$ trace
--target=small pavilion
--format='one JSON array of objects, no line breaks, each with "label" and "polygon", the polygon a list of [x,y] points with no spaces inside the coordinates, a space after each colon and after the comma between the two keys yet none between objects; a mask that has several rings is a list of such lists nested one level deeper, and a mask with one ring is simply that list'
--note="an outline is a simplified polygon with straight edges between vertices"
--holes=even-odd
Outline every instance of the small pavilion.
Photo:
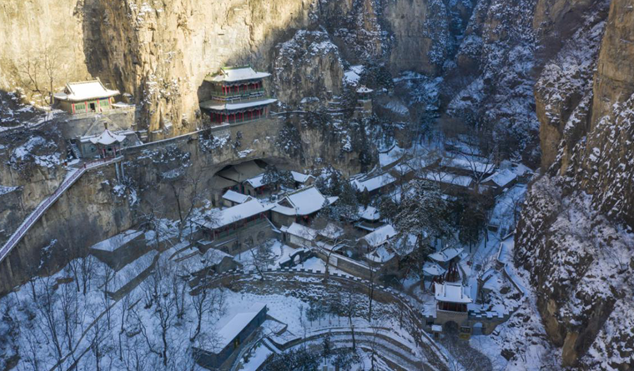
[{"label": "small pavilion", "polygon": [[117,90],[111,90],[106,88],[99,79],[90,81],[67,83],[63,92],[54,94],[55,99],[61,109],[71,114],[88,113],[98,113],[113,109],[114,97],[121,93]]},{"label": "small pavilion", "polygon": [[227,123],[231,124],[260,119],[268,116],[269,106],[277,100],[265,96],[263,80],[271,75],[265,72],[257,72],[247,65],[246,67],[222,68],[218,74],[208,76],[203,80],[210,85],[211,95],[211,100],[200,103],[201,110],[209,115],[211,123],[217,125]]},{"label": "small pavilion", "polygon": [[121,149],[122,144],[126,139],[126,135],[115,134],[106,128],[99,136],[87,139],[91,143],[96,147],[98,153],[101,158],[116,157]]},{"label": "small pavilion", "polygon": [[467,305],[473,302],[467,291],[467,287],[463,286],[460,282],[446,282],[442,283],[435,283],[435,298],[437,301],[437,310],[467,313]]}]

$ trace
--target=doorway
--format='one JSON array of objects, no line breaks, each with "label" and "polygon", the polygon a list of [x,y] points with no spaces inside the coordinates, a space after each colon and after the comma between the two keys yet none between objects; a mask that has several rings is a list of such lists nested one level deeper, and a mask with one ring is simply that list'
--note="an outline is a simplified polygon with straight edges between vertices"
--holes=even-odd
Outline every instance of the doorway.
[{"label": "doorway", "polygon": [[91,111],[94,112],[96,111],[96,108],[95,103],[90,103],[90,105],[89,106]]}]

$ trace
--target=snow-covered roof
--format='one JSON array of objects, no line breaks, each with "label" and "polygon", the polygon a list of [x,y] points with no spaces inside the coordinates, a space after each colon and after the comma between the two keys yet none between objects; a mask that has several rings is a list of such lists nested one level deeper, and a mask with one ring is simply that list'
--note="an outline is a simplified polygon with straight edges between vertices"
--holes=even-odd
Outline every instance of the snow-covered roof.
[{"label": "snow-covered roof", "polygon": [[523,176],[527,174],[532,174],[533,172],[533,170],[524,165],[520,163],[515,166],[513,171],[519,176]]},{"label": "snow-covered roof", "polygon": [[266,308],[266,305],[262,303],[255,303],[248,309],[236,314],[221,328],[217,332],[218,345],[215,347],[217,351],[221,351],[223,349],[230,343],[248,326],[257,316],[260,312]]},{"label": "snow-covered roof", "polygon": [[108,285],[108,291],[114,293],[118,291],[137,277],[143,272],[153,265],[155,257],[160,253],[156,250],[151,250],[146,253],[132,262],[126,265],[116,272],[114,276]]},{"label": "snow-covered roof", "polygon": [[467,292],[467,288],[458,283],[448,282],[440,284],[435,282],[435,297],[437,301],[446,302],[468,304],[472,302],[472,300],[469,296]]},{"label": "snow-covered roof", "polygon": [[252,199],[250,198],[252,197],[230,190],[228,190],[222,197],[223,199],[240,204],[244,203]]},{"label": "snow-covered roof", "polygon": [[89,139],[91,143],[95,144],[110,145],[116,142],[121,143],[126,139],[126,135],[114,134],[106,128],[102,133],[102,134],[95,138],[91,138]]},{"label": "snow-covered roof", "polygon": [[215,220],[204,225],[208,228],[215,229],[228,225],[237,221],[245,219],[255,215],[263,213],[270,209],[273,205],[263,205],[256,199],[252,199],[244,203],[220,210],[217,212]]},{"label": "snow-covered roof", "polygon": [[318,232],[320,236],[334,240],[340,237],[344,234],[344,229],[332,223],[328,223],[326,227]]},{"label": "snow-covered roof", "polygon": [[388,247],[384,246],[380,246],[372,252],[365,255],[366,259],[378,263],[384,263],[394,258],[395,254]]},{"label": "snow-covered roof", "polygon": [[369,246],[373,247],[377,247],[387,242],[390,238],[394,237],[397,233],[393,226],[388,224],[381,227],[361,238],[360,240],[364,240]]},{"label": "snow-covered roof", "polygon": [[101,98],[109,98],[120,94],[119,90],[109,90],[98,80],[91,80],[93,81],[73,82],[67,83],[64,92],[54,94],[55,99],[64,101],[79,102]]},{"label": "snow-covered roof", "polygon": [[440,262],[447,262],[454,258],[462,253],[463,249],[464,248],[459,248],[451,247],[453,248],[448,248],[438,252],[429,255],[428,257],[433,260]]},{"label": "snow-covered roof", "polygon": [[435,262],[426,261],[423,267],[423,272],[425,275],[434,276],[438,276],[443,274],[447,271]]},{"label": "snow-covered roof", "polygon": [[423,175],[424,178],[428,180],[448,184],[457,186],[466,187],[465,188],[470,186],[473,180],[470,176],[462,176],[449,173],[440,172],[438,173],[434,172],[430,172]]},{"label": "snow-covered roof", "polygon": [[361,86],[361,87],[357,89],[357,93],[364,94],[372,93],[373,91],[373,89],[368,88],[365,86]]},{"label": "snow-covered roof", "polygon": [[246,66],[248,67],[241,67],[233,68],[227,67],[221,68],[220,72],[216,75],[212,77],[207,77],[206,80],[216,82],[234,82],[248,80],[262,79],[270,76],[272,74],[265,72],[256,72],[253,68]]},{"label": "snow-covered roof", "polygon": [[451,168],[455,168],[465,170],[473,171],[479,173],[485,174],[492,173],[495,169],[495,165],[489,162],[481,162],[483,161],[487,161],[486,159],[482,159],[482,161],[472,158],[473,159],[461,158],[444,158],[441,162],[442,165]]},{"label": "snow-covered roof", "polygon": [[225,178],[239,183],[255,177],[262,174],[265,171],[260,167],[253,161],[248,161],[241,163],[220,171],[217,175],[223,178]]},{"label": "snow-covered roof", "polygon": [[246,182],[252,186],[253,188],[257,188],[262,186],[266,184],[263,182],[264,176],[264,174],[262,174],[257,176],[246,180]]},{"label": "snow-covered roof", "polygon": [[344,74],[344,81],[350,84],[354,85],[358,84],[361,75],[364,69],[364,65],[352,65],[354,66],[350,66],[350,70],[345,71]]},{"label": "snow-covered roof", "polygon": [[[325,203],[332,204],[339,198],[335,197],[325,197],[313,186],[305,188],[285,196],[282,201],[279,202],[274,206],[273,211],[279,213],[290,216],[297,215],[303,216],[304,215],[308,215],[321,210]],[[286,201],[292,206],[290,207],[281,205],[281,203]]]},{"label": "snow-covered roof", "polygon": [[317,231],[311,228],[294,222],[287,228],[286,233],[292,235],[297,236],[306,240],[313,241],[317,235]]},{"label": "snow-covered roof", "polygon": [[[392,245],[396,253],[401,256],[405,256],[411,254],[418,245],[418,236],[409,232],[408,234],[403,234],[396,239]],[[422,233],[426,236],[425,232]]]},{"label": "snow-covered roof", "polygon": [[377,221],[380,219],[380,215],[379,211],[375,207],[369,206],[365,208],[359,206],[359,217],[365,220],[370,221]]},{"label": "snow-covered roof", "polygon": [[386,173],[378,176],[367,179],[363,181],[353,180],[352,183],[353,186],[360,191],[366,190],[369,192],[379,189],[384,186],[394,183],[397,179],[388,173]]},{"label": "snow-covered roof", "polygon": [[503,188],[517,178],[517,175],[507,168],[503,170],[499,171],[490,176],[483,180],[483,183],[490,181],[494,183],[499,187]]},{"label": "snow-covered roof", "polygon": [[218,111],[231,111],[244,109],[261,106],[268,105],[277,101],[277,99],[269,98],[261,99],[254,100],[247,102],[235,103],[231,103],[211,100],[200,103],[200,107],[206,109]]},{"label": "snow-covered roof", "polygon": [[224,189],[235,186],[238,182],[216,175],[212,177],[213,181],[213,187],[217,189]]},{"label": "snow-covered roof", "polygon": [[379,162],[382,167],[388,166],[396,162],[402,158],[405,151],[399,147],[395,145],[387,151],[379,152]]},{"label": "snow-covered roof", "polygon": [[311,177],[312,178],[314,177],[311,175],[303,174],[298,172],[292,171],[291,170],[291,174],[295,182],[304,183],[308,181]]},{"label": "snow-covered roof", "polygon": [[128,230],[116,235],[112,237],[102,241],[90,247],[90,249],[105,251],[111,252],[116,250],[125,245],[139,236],[144,232],[142,231]]}]

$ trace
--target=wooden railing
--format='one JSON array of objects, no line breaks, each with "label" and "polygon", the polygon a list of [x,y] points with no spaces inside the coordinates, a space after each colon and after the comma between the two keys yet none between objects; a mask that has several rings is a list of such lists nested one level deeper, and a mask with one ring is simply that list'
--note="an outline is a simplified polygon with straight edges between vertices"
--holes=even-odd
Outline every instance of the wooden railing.
[{"label": "wooden railing", "polygon": [[120,161],[123,157],[118,157],[116,158],[102,159],[83,164],[80,168],[76,169],[70,176],[65,179],[54,193],[38,205],[36,208],[18,228],[0,250],[0,262],[2,262],[25,235],[35,222],[39,220],[44,213],[44,212],[48,210],[52,204],[56,202],[67,189],[72,185],[87,171],[101,166]]}]

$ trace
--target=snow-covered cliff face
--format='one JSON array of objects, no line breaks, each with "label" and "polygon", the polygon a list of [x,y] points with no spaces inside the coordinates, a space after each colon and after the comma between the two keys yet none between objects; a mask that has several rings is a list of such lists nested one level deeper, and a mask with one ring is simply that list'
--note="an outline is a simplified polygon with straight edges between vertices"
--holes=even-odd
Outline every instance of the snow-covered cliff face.
[{"label": "snow-covered cliff face", "polygon": [[[66,81],[84,79],[90,76],[99,77],[113,87],[133,95],[140,108],[140,126],[156,132],[155,137],[176,135],[190,130],[196,126],[199,89],[206,74],[215,72],[224,65],[251,64],[257,68],[272,71],[275,54],[275,46],[290,39],[297,29],[325,29],[346,60],[353,64],[377,59],[388,62],[394,74],[406,70],[435,73],[439,71],[448,52],[444,42],[451,38],[447,10],[442,1],[376,0],[323,1],[313,0],[219,0],[182,0],[160,1],[136,0],[113,1],[95,0],[67,0],[60,2],[41,0],[25,3],[20,0],[9,0],[0,13],[3,53],[0,62],[0,89],[11,91],[18,87],[33,90],[24,71],[19,71],[21,63],[33,57],[35,51],[54,57],[53,90],[60,88]],[[454,8],[464,9],[458,17],[468,18],[469,13],[461,1]],[[50,80],[40,76],[40,84],[50,85]],[[171,131],[157,132],[172,127]]]},{"label": "snow-covered cliff face", "polygon": [[[546,65],[536,88],[537,104],[543,152],[542,167],[548,171],[534,183],[528,196],[516,238],[516,263],[526,268],[531,274],[538,298],[537,303],[549,336],[556,345],[561,346],[564,365],[576,365],[585,370],[630,370],[634,361],[634,320],[632,295],[634,291],[632,276],[634,272],[634,155],[631,148],[634,138],[634,73],[631,61],[634,56],[634,8],[629,0],[613,0],[610,5],[609,1],[582,2],[584,6],[590,4],[576,31],[572,33],[555,58]],[[604,16],[609,5],[609,16]]]},{"label": "snow-covered cliff face", "polygon": [[322,106],[335,95],[341,95],[343,86],[343,62],[339,53],[339,49],[331,40],[327,32],[319,31],[313,31],[299,30],[292,39],[279,45],[275,51],[276,58],[273,63],[273,78],[274,88],[280,101],[292,107],[297,107],[305,97],[313,101],[316,97]]}]

